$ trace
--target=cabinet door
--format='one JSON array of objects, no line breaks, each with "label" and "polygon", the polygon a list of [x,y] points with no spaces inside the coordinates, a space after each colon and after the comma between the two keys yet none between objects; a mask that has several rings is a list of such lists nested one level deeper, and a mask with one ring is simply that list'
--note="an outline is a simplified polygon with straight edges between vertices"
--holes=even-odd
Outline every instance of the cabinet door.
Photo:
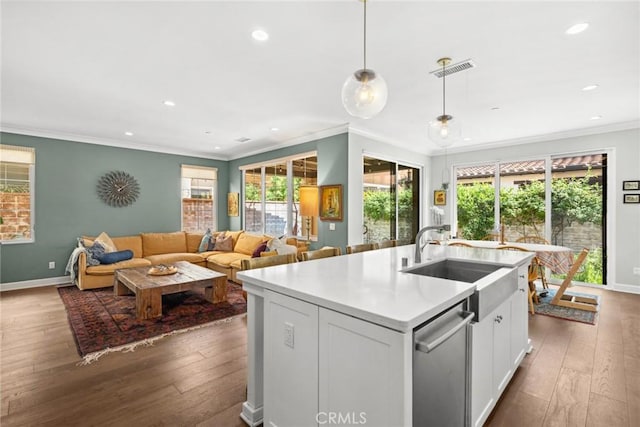
[{"label": "cabinet door", "polygon": [[497,308],[493,317],[493,382],[496,393],[495,397],[496,401],[510,380],[513,370],[513,366],[511,356],[511,345],[510,341],[511,335],[511,297],[505,301]]},{"label": "cabinet door", "polygon": [[520,365],[528,349],[528,266],[524,265],[518,269],[518,289],[511,299],[511,358],[514,370]]},{"label": "cabinet door", "polygon": [[336,420],[332,425],[353,425],[360,424],[370,426],[412,425],[412,390],[412,334],[404,334],[320,307],[319,320],[320,349],[319,360],[319,416],[326,418],[318,420],[322,425],[332,413]]},{"label": "cabinet door", "polygon": [[265,291],[264,354],[264,425],[291,426],[317,426],[316,417],[318,410],[318,307],[302,301],[270,291]]},{"label": "cabinet door", "polygon": [[494,405],[493,372],[493,318],[496,314],[495,311],[480,322],[471,324],[472,343],[471,356],[472,365],[471,370],[471,425],[475,427],[480,427],[488,417]]}]

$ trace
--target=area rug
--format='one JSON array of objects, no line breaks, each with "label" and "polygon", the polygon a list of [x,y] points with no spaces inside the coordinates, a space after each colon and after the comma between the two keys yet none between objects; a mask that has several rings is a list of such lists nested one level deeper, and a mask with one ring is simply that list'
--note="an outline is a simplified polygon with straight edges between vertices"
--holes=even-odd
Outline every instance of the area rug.
[{"label": "area rug", "polygon": [[230,321],[232,317],[246,313],[246,303],[242,295],[242,287],[232,282],[227,282],[227,301],[213,304],[204,299],[204,294],[201,289],[163,296],[163,316],[157,319],[147,320],[137,320],[134,295],[114,296],[112,287],[81,291],[75,286],[58,287],[58,291],[67,311],[70,324],[76,343],[78,352],[83,359],[82,364],[91,363],[105,354],[115,351],[131,351],[140,345],[150,345],[155,341],[166,336],[205,326],[211,322]]},{"label": "area rug", "polygon": [[[575,296],[584,296],[594,298],[598,301],[595,312],[559,306],[552,305],[551,302],[556,293],[556,289],[546,289],[538,288],[537,291],[538,292],[539,304],[534,304],[535,314],[539,314],[563,319],[585,323],[595,325],[600,307],[600,297],[596,295],[567,291],[564,295]],[[547,291],[547,295],[543,297],[539,295],[544,292]]]}]

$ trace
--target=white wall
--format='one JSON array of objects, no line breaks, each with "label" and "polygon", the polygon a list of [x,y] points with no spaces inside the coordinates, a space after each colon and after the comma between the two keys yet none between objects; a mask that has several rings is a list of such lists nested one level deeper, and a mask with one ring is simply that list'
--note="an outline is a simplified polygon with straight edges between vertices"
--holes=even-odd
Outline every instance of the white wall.
[{"label": "white wall", "polygon": [[362,232],[364,223],[363,214],[363,154],[385,160],[389,160],[415,167],[421,168],[421,192],[422,208],[420,224],[425,224],[424,216],[427,211],[428,193],[430,174],[430,158],[426,155],[417,153],[349,131],[348,152],[349,159],[348,170],[348,186],[349,190],[348,205],[348,245],[363,243],[363,236]]},{"label": "white wall", "polygon": [[[468,164],[491,161],[505,161],[532,158],[538,156],[578,153],[588,151],[610,149],[612,154],[609,159],[608,168],[609,179],[608,208],[608,248],[609,260],[608,283],[613,285],[614,289],[640,293],[640,276],[633,274],[633,267],[640,268],[640,204],[623,204],[622,180],[640,180],[640,129],[628,130],[568,138],[475,151],[447,154],[447,165]],[[441,155],[432,158],[430,194],[440,187],[445,156]],[[450,210],[451,204],[449,200],[446,207],[448,218],[452,218]]]}]

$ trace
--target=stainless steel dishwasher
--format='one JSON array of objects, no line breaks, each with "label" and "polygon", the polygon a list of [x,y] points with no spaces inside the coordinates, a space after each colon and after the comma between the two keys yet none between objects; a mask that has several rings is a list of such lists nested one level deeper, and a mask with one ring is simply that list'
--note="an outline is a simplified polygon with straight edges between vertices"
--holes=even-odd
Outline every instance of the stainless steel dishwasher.
[{"label": "stainless steel dishwasher", "polygon": [[468,343],[468,325],[474,316],[473,312],[466,311],[467,301],[465,300],[442,313],[414,330],[413,375],[413,427],[442,427],[446,426],[459,427],[469,425],[468,409],[469,405],[470,354]]}]

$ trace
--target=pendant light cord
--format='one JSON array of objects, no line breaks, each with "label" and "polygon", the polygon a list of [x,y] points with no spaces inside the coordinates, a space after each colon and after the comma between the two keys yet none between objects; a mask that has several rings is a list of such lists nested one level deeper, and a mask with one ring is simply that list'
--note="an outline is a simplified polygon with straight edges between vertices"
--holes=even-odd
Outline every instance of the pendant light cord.
[{"label": "pendant light cord", "polygon": [[364,35],[363,39],[364,47],[363,49],[364,53],[364,65],[363,69],[365,70],[367,69],[366,64],[367,60],[366,49],[366,43],[367,25],[367,21],[366,17],[367,11],[367,0],[363,0],[364,6]]},{"label": "pendant light cord", "polygon": [[442,65],[443,75],[443,112],[442,116],[444,117],[446,115],[445,110],[445,97],[446,75],[445,68],[445,64],[444,60]]}]

